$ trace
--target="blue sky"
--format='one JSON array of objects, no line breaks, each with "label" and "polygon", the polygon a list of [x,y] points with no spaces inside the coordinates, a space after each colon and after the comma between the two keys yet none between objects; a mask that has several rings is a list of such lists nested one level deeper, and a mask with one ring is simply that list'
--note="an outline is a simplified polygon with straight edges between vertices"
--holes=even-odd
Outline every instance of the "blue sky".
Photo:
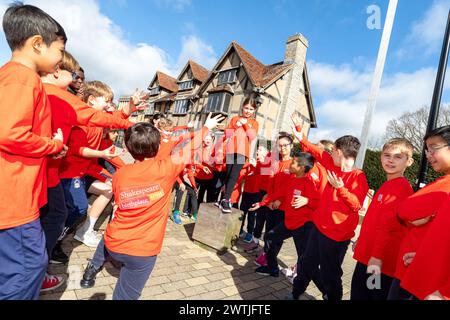
[{"label": "blue sky", "polygon": [[[301,33],[309,40],[307,59],[311,79],[311,88],[320,127],[312,132],[312,139],[335,138],[342,134],[351,133],[359,136],[379,45],[382,29],[369,30],[366,23],[370,15],[366,12],[367,6],[374,5],[380,7],[382,28],[388,4],[388,0],[244,0],[218,1],[196,0],[58,0],[32,0],[24,2],[38,5],[56,18],[65,28],[69,37],[68,48],[86,69],[88,78],[103,80],[111,85],[118,95],[132,92],[137,87],[146,88],[157,69],[175,76],[190,57],[206,67],[212,67],[232,40],[236,41],[264,63],[269,64],[283,60],[286,39],[292,34]],[[399,0],[397,12],[376,112],[371,132],[374,140],[381,138],[388,121],[406,111],[412,111],[430,103],[450,0]],[[0,64],[8,60],[8,50],[4,38],[0,36]],[[443,102],[449,101],[450,83],[447,78]],[[0,13],[2,14],[10,0],[0,0]]]}]

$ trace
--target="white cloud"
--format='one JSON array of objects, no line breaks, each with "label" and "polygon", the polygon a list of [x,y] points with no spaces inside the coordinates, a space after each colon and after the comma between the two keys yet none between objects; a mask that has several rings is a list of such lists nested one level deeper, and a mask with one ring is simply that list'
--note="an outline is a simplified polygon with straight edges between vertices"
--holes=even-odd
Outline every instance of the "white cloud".
[{"label": "white cloud", "polygon": [[203,66],[210,69],[217,63],[217,58],[213,48],[198,37],[194,35],[182,38],[182,51],[178,59],[178,66],[182,68],[186,63],[190,59],[191,59]]},{"label": "white cloud", "polygon": [[[310,66],[311,79],[320,79],[326,69],[328,78],[325,86],[312,81],[311,88],[313,96],[319,95],[324,100],[319,104],[315,105],[319,128],[311,130],[311,140],[315,141],[323,138],[335,139],[345,134],[352,134],[358,137],[360,136],[367,104],[372,74],[368,72],[360,72],[347,68],[342,72],[342,66],[320,64],[318,69],[314,68],[319,64],[315,63]],[[371,126],[370,135],[372,139],[379,139],[384,135],[387,123],[392,119],[397,117],[406,111],[413,111],[430,104],[435,80],[436,72],[433,68],[423,68],[410,73],[398,73],[390,75],[385,75],[380,90]],[[345,95],[332,97],[339,87],[333,83],[342,85]],[[351,84],[345,84],[347,80]],[[359,81],[363,82],[357,85]]]},{"label": "white cloud", "polygon": [[[121,29],[105,15],[101,13],[98,3],[92,0],[75,1],[65,0],[56,1],[48,0],[31,0],[27,3],[37,5],[52,16],[63,25],[68,36],[67,50],[75,56],[85,70],[88,80],[100,80],[109,84],[115,91],[117,96],[131,93],[137,88],[146,89],[157,70],[165,72],[177,78],[181,67],[176,63],[184,65],[190,56],[200,63],[208,64],[215,59],[214,50],[197,36],[193,35],[182,38],[182,50],[179,59],[173,58],[155,44],[144,43],[134,44],[126,39]],[[9,50],[5,41],[0,40],[0,63],[2,64],[9,59]],[[0,15],[4,12],[10,0],[0,0]],[[126,5],[126,1],[121,0],[122,5]]]},{"label": "white cloud", "polygon": [[446,25],[448,13],[450,6],[450,0],[435,0],[420,20],[416,21],[412,25],[411,30],[405,41],[405,48],[400,49],[395,53],[400,59],[406,57],[412,57],[417,54],[424,55],[422,54],[428,55],[440,52]]}]

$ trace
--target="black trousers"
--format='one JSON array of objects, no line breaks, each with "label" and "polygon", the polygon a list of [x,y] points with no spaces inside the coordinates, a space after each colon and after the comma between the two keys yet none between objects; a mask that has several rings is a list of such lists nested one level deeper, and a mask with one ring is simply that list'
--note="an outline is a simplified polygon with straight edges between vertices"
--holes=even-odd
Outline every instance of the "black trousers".
[{"label": "black trousers", "polygon": [[384,274],[377,275],[367,274],[367,266],[359,262],[357,262],[353,275],[352,279],[351,288],[351,296],[350,300],[362,300],[379,301],[383,301],[387,300],[389,292],[393,279],[393,278],[388,276]]},{"label": "black trousers", "polygon": [[[267,212],[265,211],[270,210],[270,209],[266,207],[262,207],[256,211],[255,222],[255,227],[253,232],[253,236],[258,239],[260,239],[262,235],[262,232],[264,228],[266,221]],[[266,193],[265,191],[260,191],[260,199],[262,199]]]},{"label": "black trousers", "polygon": [[310,232],[313,225],[311,222],[307,222],[305,225],[294,230],[288,230],[283,222],[265,234],[264,240],[267,245],[267,250],[266,255],[268,267],[272,269],[277,269],[278,267],[277,257],[282,247],[284,240],[288,239],[293,236],[294,243],[297,253],[297,257],[300,258],[303,254],[305,252]]},{"label": "black trousers", "polygon": [[319,288],[327,299],[332,301],[341,300],[343,295],[342,277],[343,273],[342,269],[342,265],[350,240],[339,242],[332,240],[324,235],[313,225],[310,234],[306,250],[299,260],[297,276],[294,280],[293,293],[293,297],[296,299],[305,292],[312,279],[319,277],[322,288]]},{"label": "black trousers", "polygon": [[226,156],[227,175],[225,181],[225,191],[223,199],[228,200],[231,198],[231,195],[239,177],[240,172],[242,169],[246,161],[246,156],[239,154],[230,154]]},{"label": "black trousers", "polygon": [[220,172],[214,171],[213,174],[213,180],[211,184],[211,198],[209,199],[214,199],[210,202],[212,202],[219,200],[220,200],[219,197],[221,190],[225,183],[226,175],[227,177],[227,172]]},{"label": "black trousers", "polygon": [[[185,184],[187,195],[185,204],[183,208],[186,210],[190,207],[192,213],[197,213],[198,211],[197,195],[194,189],[190,186]],[[174,187],[176,191],[176,197],[174,206],[173,210],[176,211],[180,211],[181,202],[184,191],[181,190],[179,185],[177,182]]]},{"label": "black trousers", "polygon": [[404,289],[400,287],[400,280],[394,278],[390,287],[387,300],[418,300],[413,295]]},{"label": "black trousers", "polygon": [[212,179],[206,180],[196,179],[196,181],[198,188],[198,206],[200,206],[200,204],[204,202],[205,195],[206,193],[206,202],[209,203],[213,202],[217,200],[217,195],[215,198],[216,192],[216,190],[214,178]]}]

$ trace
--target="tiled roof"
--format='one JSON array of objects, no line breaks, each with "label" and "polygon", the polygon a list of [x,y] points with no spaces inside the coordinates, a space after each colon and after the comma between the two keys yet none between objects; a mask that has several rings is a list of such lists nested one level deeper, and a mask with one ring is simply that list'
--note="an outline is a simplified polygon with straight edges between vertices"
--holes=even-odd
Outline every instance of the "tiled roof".
[{"label": "tiled roof", "polygon": [[177,80],[174,78],[162,72],[158,71],[155,73],[159,83],[159,86],[168,90],[172,92],[176,92],[178,91],[178,87]]},{"label": "tiled roof", "polygon": [[247,51],[238,44],[237,42],[233,41],[232,44],[240,58],[253,84],[258,87],[263,87],[271,82],[282,74],[288,71],[293,66],[290,64],[285,64],[282,62],[271,65],[265,65],[258,60]]},{"label": "tiled roof", "polygon": [[191,60],[189,60],[189,64],[191,68],[192,73],[194,78],[195,79],[201,82],[204,82],[207,78],[210,71],[193,61]]}]

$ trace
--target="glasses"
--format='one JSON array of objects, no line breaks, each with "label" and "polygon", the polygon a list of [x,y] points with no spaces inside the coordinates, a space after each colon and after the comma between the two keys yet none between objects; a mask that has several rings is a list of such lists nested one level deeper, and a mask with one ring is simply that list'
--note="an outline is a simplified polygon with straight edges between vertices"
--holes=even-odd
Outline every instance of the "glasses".
[{"label": "glasses", "polygon": [[76,72],[72,72],[71,71],[72,81],[76,81],[81,78]]},{"label": "glasses", "polygon": [[281,149],[282,148],[286,148],[292,145],[290,144],[280,144],[277,146]]},{"label": "glasses", "polygon": [[433,155],[434,154],[439,150],[443,148],[448,147],[450,146],[450,144],[448,144],[444,145],[431,147],[425,147],[425,153],[428,155],[429,154]]}]

